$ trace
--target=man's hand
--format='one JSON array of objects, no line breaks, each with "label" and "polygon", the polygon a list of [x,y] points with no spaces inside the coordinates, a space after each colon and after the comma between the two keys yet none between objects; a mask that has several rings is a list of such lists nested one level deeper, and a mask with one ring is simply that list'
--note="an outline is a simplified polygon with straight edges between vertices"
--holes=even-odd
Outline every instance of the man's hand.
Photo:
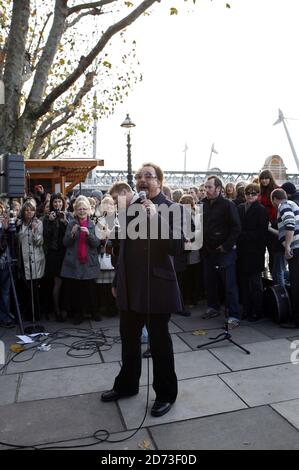
[{"label": "man's hand", "polygon": [[141,203],[146,210],[150,212],[149,213],[150,218],[151,218],[157,214],[157,210],[155,205],[151,200],[147,199],[141,202]]},{"label": "man's hand", "polygon": [[293,252],[290,246],[288,245],[286,245],[285,248],[285,257],[287,260],[292,259],[293,255]]}]

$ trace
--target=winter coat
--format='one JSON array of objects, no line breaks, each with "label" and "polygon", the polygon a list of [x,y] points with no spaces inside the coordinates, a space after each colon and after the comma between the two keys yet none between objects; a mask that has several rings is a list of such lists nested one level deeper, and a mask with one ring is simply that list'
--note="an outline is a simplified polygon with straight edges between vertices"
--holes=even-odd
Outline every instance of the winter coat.
[{"label": "winter coat", "polygon": [[35,218],[33,222],[38,224],[35,229],[32,228],[32,224],[26,225],[23,222],[20,228],[18,234],[19,248],[21,252],[23,261],[24,269],[25,276],[26,280],[35,279],[39,279],[44,276],[45,266],[45,256],[43,248],[43,225],[41,221]]},{"label": "winter coat", "polygon": [[77,231],[75,239],[71,237],[71,231],[74,225],[79,223],[78,219],[75,218],[69,222],[67,227],[63,242],[66,247],[66,251],[61,270],[61,277],[82,280],[97,279],[100,275],[100,265],[98,259],[98,255],[97,248],[100,243],[100,239],[97,238],[95,234],[95,224],[88,218],[88,225],[89,235],[85,238],[87,245],[87,263],[80,263],[78,256],[78,246],[80,234],[80,230]]}]

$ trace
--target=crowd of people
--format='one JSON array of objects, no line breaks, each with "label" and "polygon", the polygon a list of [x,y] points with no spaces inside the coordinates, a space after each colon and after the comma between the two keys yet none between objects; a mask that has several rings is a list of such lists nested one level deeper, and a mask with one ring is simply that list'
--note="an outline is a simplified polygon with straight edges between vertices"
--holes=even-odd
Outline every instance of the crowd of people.
[{"label": "crowd of people", "polygon": [[[117,315],[118,309],[111,293],[111,286],[114,279],[118,248],[108,235],[115,230],[118,209],[110,190],[103,196],[102,191],[95,191],[88,197],[80,195],[66,197],[61,194],[47,194],[41,185],[36,185],[33,193],[21,200],[13,199],[10,207],[7,200],[0,200],[0,222],[1,226],[0,251],[0,276],[1,282],[0,325],[5,326],[13,325],[14,305],[11,301],[9,272],[6,266],[8,243],[11,239],[11,254],[18,266],[16,279],[18,296],[24,319],[32,320],[32,295],[35,319],[50,318],[52,313],[57,321],[63,321],[68,315],[77,324],[90,317],[98,322],[103,315]],[[265,170],[252,182],[228,183],[224,186],[217,176],[208,178],[202,185],[183,189],[176,188],[172,190],[163,183],[162,191],[167,199],[184,206],[190,213],[194,231],[198,230],[203,238],[200,249],[192,250],[185,249],[174,257],[174,265],[182,300],[181,315],[189,316],[192,309],[200,299],[206,298],[208,307],[203,317],[207,319],[220,314],[220,306],[225,296],[226,313],[233,326],[237,326],[242,317],[254,322],[263,316],[263,295],[262,274],[268,270],[275,284],[283,286],[290,283],[290,265],[283,242],[285,237],[279,233],[279,206],[271,196],[275,189],[286,191],[281,193],[294,212],[299,203],[299,193],[291,182],[285,182],[280,189],[269,170]],[[43,292],[48,292],[52,292],[51,301],[45,302]],[[296,241],[298,227],[295,227],[293,246]],[[296,247],[291,260],[296,258]],[[15,232],[11,227],[14,222]]]},{"label": "crowd of people", "polygon": [[[264,316],[262,276],[267,270],[275,285],[290,286],[293,313],[286,327],[299,329],[299,193],[290,181],[278,186],[269,170],[264,170],[252,182],[224,183],[215,175],[209,176],[204,184],[186,189],[170,189],[164,182],[162,168],[152,163],[145,163],[136,174],[136,192],[125,182],[114,183],[104,196],[101,191],[94,191],[89,197],[82,195],[47,194],[41,185],[37,185],[32,193],[20,200],[0,200],[0,327],[9,328],[16,324],[15,306],[11,298],[11,265],[17,287],[18,301],[22,318],[30,321],[53,318],[61,323],[68,317],[77,325],[88,319],[100,321],[103,315],[120,315],[120,331],[122,342],[122,367],[114,382],[113,388],[102,394],[102,401],[111,401],[138,393],[141,370],[141,335],[148,332],[154,374],[153,387],[156,393],[156,400],[151,412],[153,416],[160,416],[169,411],[177,396],[177,379],[175,373],[172,342],[167,328],[171,313],[190,317],[192,309],[199,301],[206,300],[207,307],[201,318],[207,320],[219,316],[223,304],[226,325],[230,329],[238,327],[243,319],[255,322]],[[184,221],[188,219],[190,223],[187,229]]]}]

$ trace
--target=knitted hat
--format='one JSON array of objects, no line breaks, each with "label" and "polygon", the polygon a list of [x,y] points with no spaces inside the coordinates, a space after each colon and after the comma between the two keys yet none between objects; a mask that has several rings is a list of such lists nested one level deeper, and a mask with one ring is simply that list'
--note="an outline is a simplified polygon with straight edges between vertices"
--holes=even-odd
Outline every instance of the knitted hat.
[{"label": "knitted hat", "polygon": [[296,193],[296,188],[294,184],[290,182],[284,182],[286,183],[282,184],[281,188],[288,194],[292,195]]},{"label": "knitted hat", "polygon": [[103,196],[103,195],[102,191],[98,190],[96,190],[91,193],[91,197],[94,197],[100,201],[102,200]]}]

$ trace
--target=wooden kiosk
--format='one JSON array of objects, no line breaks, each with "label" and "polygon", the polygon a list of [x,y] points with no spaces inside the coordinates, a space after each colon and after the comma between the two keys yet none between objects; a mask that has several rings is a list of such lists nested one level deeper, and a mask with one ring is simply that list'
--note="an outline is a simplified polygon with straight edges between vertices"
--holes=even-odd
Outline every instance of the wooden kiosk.
[{"label": "wooden kiosk", "polygon": [[54,193],[60,192],[65,194],[72,190],[76,185],[84,182],[91,171],[98,166],[104,166],[104,160],[94,159],[56,159],[49,160],[29,159],[24,159],[25,167],[27,191],[31,191],[35,184],[41,184],[47,192]]}]

